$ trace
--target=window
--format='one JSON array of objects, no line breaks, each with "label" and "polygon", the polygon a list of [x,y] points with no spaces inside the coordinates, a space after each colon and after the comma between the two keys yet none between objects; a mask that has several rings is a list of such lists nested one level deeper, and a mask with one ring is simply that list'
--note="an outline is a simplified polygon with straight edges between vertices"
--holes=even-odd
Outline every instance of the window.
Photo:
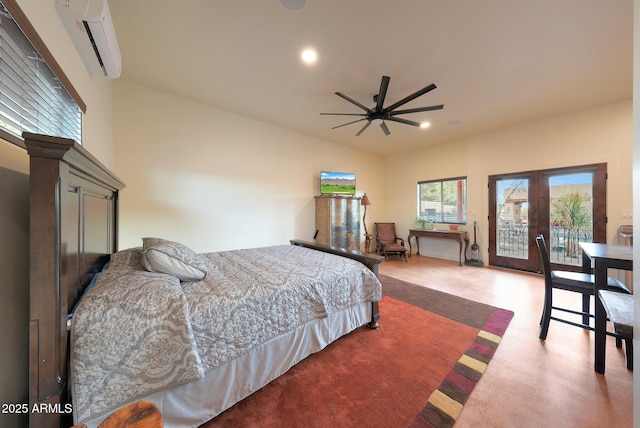
[{"label": "window", "polygon": [[[41,47],[37,50],[16,21],[8,11],[10,5],[12,13],[26,20],[21,12],[13,2],[5,2],[7,6],[0,2],[0,132],[0,136],[21,146],[22,132],[39,133],[69,138],[81,143],[82,108],[57,76],[62,75],[57,64],[54,64],[58,73],[54,73],[50,67],[52,57],[40,39],[36,36]],[[30,34],[37,36],[30,25]]]},{"label": "window", "polygon": [[418,183],[418,216],[428,221],[439,223],[467,224],[467,182],[466,177],[459,177],[440,180],[424,181]]}]

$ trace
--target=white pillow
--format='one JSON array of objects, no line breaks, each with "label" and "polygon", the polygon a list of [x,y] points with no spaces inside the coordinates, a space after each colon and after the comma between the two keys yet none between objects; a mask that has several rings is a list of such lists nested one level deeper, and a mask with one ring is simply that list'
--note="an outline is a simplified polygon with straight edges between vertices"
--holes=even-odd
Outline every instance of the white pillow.
[{"label": "white pillow", "polygon": [[147,271],[168,274],[176,277],[182,281],[196,281],[204,279],[207,274],[207,268],[204,260],[191,249],[179,243],[158,238],[143,238],[143,253],[142,262]]}]

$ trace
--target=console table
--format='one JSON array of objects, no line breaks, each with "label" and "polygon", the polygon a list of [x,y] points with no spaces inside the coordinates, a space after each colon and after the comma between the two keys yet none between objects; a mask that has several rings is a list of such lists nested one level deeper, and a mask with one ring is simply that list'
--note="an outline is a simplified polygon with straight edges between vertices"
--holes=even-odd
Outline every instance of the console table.
[{"label": "console table", "polygon": [[462,267],[463,243],[464,245],[464,260],[467,261],[466,250],[469,245],[468,233],[465,231],[429,230],[419,229],[410,229],[409,235],[407,240],[409,244],[409,256],[411,256],[412,252],[411,238],[415,237],[417,249],[416,255],[419,255],[419,237],[423,237],[437,239],[445,239],[454,240],[459,243],[459,263]]}]

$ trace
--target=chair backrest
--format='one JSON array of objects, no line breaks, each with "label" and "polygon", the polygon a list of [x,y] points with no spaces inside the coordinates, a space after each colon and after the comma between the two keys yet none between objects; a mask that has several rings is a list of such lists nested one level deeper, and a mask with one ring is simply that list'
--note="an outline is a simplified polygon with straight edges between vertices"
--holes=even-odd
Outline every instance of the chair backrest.
[{"label": "chair backrest", "polygon": [[550,260],[549,255],[544,237],[541,233],[536,238],[536,243],[539,251],[541,263],[542,273],[544,274],[546,283],[549,284],[551,283],[551,275]]},{"label": "chair backrest", "polygon": [[395,223],[375,223],[376,235],[377,239],[383,244],[396,242],[397,237]]}]

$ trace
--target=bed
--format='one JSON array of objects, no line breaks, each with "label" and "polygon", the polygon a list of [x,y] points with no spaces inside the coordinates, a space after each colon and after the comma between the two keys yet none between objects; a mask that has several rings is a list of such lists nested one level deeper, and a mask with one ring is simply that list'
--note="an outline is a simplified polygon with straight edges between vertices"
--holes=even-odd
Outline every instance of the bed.
[{"label": "bed", "polygon": [[[125,184],[73,140],[26,133],[24,137],[31,163],[30,230],[31,248],[29,350],[29,389],[30,427],[69,427],[78,421],[94,427],[116,408],[138,400],[151,401],[158,406],[168,427],[195,427],[215,416],[285,372],[303,358],[322,349],[340,337],[364,325],[375,329],[379,316],[378,303],[381,293],[376,269],[383,258],[297,240],[286,245],[197,255],[181,244],[157,238],[144,239],[140,247],[118,251],[117,239],[119,194]],[[134,346],[140,353],[126,351],[129,375],[123,376],[123,370],[111,373],[97,364],[111,361],[112,356],[102,354],[95,338],[81,334],[82,327],[87,331],[114,328],[94,323],[96,319],[109,318],[96,313],[109,305],[114,297],[122,298],[107,313],[118,313],[128,328],[121,328],[133,337],[147,327],[122,308],[129,303],[133,308],[142,306],[134,300],[144,294],[156,296],[150,310],[171,317],[160,330],[164,331],[168,349],[174,350],[180,364],[154,363],[143,369],[132,361],[153,361],[153,347]],[[188,268],[202,268],[204,278],[180,278],[172,272],[163,272],[151,256],[154,250],[175,244],[197,263],[187,263]],[[240,344],[229,345],[222,351],[211,351],[232,327],[217,329],[215,334],[205,328],[213,322],[204,318],[207,311],[230,317],[224,310],[245,314],[240,336],[246,339]],[[231,301],[236,278],[245,276],[260,287],[241,293],[247,300],[232,310],[221,304],[212,311],[203,304],[212,288],[207,282],[214,281],[216,290],[227,284],[227,291],[212,300]],[[276,302],[264,303],[272,299],[295,302],[296,309],[275,316],[268,308],[287,307]],[[131,283],[135,281],[138,296],[128,296],[108,288]],[[303,263],[302,276],[314,281],[303,281],[293,266],[310,257],[313,261]],[[368,286],[355,286],[354,277],[362,277]],[[292,290],[303,290],[304,300],[292,296]],[[339,304],[327,297],[332,294],[338,295]],[[172,293],[176,299],[157,298]],[[143,292],[144,287],[153,287],[154,292]],[[276,325],[275,330],[267,330],[266,325]],[[186,260],[175,256],[171,262]],[[276,298],[268,289],[277,289]],[[156,369],[157,378],[148,378]],[[179,308],[169,311],[167,305]],[[88,352],[93,345],[96,353]]]}]

